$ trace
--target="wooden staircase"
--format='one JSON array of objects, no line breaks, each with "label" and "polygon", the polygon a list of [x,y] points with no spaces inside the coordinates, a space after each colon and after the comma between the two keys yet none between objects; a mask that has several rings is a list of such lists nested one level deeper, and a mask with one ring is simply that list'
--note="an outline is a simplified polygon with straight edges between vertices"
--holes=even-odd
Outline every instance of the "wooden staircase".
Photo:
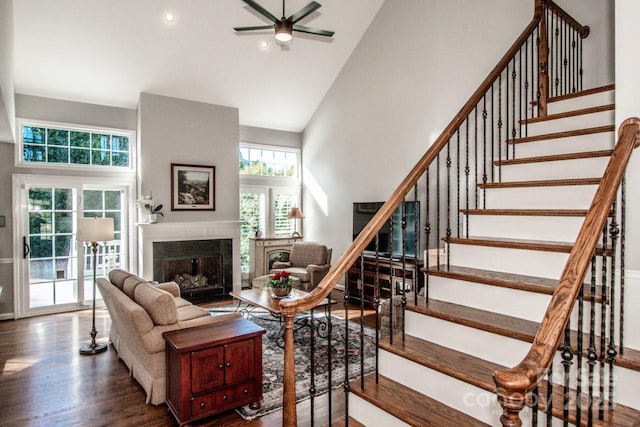
[{"label": "wooden staircase", "polygon": [[[612,85],[549,99],[549,116],[528,120],[528,136],[510,141],[515,147],[515,158],[494,160],[495,168],[500,167],[501,182],[478,184],[486,199],[486,209],[462,209],[468,236],[442,238],[447,247],[448,258],[446,263],[428,268],[429,299],[407,295],[404,338],[399,334],[381,339],[378,382],[374,374],[350,384],[349,415],[363,424],[371,426],[386,425],[445,426],[499,425],[502,412],[495,395],[494,372],[516,365],[527,352],[535,336],[548,305],[615,144]],[[640,350],[631,348],[619,349],[615,364],[615,409],[605,409],[602,421],[595,410],[593,425],[620,426],[640,426]],[[552,412],[554,425],[563,425],[563,364],[558,350],[554,363]],[[544,381],[539,387],[538,412],[534,415],[529,407],[520,415],[525,425],[547,425],[548,383]],[[598,314],[603,298],[599,284],[593,296],[589,286],[584,286],[584,305],[596,304]],[[577,315],[574,308],[570,346],[573,353],[577,353],[578,334],[575,330]],[[601,245],[595,250],[599,259],[613,255],[610,247]],[[587,426],[589,417],[584,403],[580,423]],[[577,414],[572,410],[568,415],[568,424],[577,423]],[[577,400],[574,375],[571,386],[573,401]],[[582,399],[586,399],[586,382],[582,382]],[[583,331],[582,342],[588,342],[589,336]],[[394,303],[394,310],[401,310],[398,299]],[[574,356],[571,369],[575,372],[577,360]],[[586,357],[586,344],[581,350]]]}]

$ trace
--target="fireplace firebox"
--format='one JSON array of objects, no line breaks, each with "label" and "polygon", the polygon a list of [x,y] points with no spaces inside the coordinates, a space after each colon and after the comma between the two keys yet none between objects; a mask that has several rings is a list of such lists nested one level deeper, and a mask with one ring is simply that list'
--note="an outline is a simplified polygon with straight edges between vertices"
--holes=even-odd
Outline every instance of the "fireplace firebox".
[{"label": "fireplace firebox", "polygon": [[153,242],[153,280],[160,282],[176,281],[181,290],[181,296],[191,302],[197,304],[228,298],[228,294],[232,291],[232,239],[212,239],[208,240],[170,241]]}]

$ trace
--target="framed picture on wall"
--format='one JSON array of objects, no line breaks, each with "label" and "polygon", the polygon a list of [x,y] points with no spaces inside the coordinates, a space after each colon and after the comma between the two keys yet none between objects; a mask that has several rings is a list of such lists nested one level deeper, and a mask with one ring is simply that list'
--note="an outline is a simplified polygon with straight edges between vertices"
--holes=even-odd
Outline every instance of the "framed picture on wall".
[{"label": "framed picture on wall", "polygon": [[171,163],[171,210],[215,210],[215,166],[210,166],[179,164]]}]

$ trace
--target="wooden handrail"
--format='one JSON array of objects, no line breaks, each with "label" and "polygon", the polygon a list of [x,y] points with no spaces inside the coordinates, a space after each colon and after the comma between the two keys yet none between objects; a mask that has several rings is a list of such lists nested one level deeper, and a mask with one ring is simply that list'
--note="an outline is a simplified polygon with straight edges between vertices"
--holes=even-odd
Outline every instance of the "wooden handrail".
[{"label": "wooden handrail", "polygon": [[618,136],[618,141],[592,202],[548,307],[542,322],[529,351],[523,360],[514,368],[496,371],[494,377],[497,388],[498,399],[503,408],[501,419],[503,426],[522,426],[518,413],[523,409],[527,394],[539,384],[548,369],[555,354],[582,284],[600,235],[611,208],[633,149],[640,144],[640,118],[629,118],[622,123]]},{"label": "wooden handrail", "polygon": [[309,310],[326,298],[383,226],[413,187],[471,113],[523,45],[543,19],[547,4],[553,4],[555,10],[563,11],[550,0],[535,0],[534,17],[486,78],[440,135],[361,232],[313,291],[303,298],[294,300],[284,299],[279,303],[284,322],[284,340],[285,344],[284,365],[283,410],[283,426],[296,426],[297,420],[295,394],[295,379],[293,325],[294,317],[297,312]]},{"label": "wooden handrail", "polygon": [[579,23],[571,16],[553,1],[551,0],[547,0],[547,7],[559,16],[572,28],[579,33],[580,37],[584,39],[589,35],[590,31],[589,26],[584,26]]}]

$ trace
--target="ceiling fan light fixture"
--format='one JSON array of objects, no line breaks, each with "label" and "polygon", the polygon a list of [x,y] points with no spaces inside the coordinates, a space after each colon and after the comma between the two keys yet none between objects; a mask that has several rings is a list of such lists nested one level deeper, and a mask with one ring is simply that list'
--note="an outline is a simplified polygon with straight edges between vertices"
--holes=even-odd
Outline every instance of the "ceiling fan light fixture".
[{"label": "ceiling fan light fixture", "polygon": [[276,23],[276,29],[275,38],[282,42],[286,42],[292,40],[292,25],[286,21],[281,21]]}]

